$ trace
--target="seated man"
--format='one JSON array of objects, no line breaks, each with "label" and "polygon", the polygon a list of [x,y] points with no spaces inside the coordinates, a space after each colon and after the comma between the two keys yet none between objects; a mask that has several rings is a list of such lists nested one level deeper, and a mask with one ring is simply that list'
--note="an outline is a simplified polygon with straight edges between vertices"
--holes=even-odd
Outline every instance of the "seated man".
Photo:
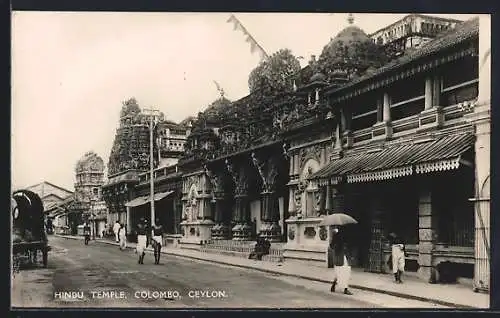
[{"label": "seated man", "polygon": [[269,254],[270,247],[271,245],[269,241],[261,237],[258,237],[255,245],[254,250],[249,256],[249,259],[253,259],[262,260],[262,257]]}]

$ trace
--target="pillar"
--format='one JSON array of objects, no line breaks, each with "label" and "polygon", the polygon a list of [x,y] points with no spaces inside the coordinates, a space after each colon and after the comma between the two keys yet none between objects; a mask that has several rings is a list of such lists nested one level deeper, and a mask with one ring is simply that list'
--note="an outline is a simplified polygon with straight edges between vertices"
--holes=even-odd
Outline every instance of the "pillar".
[{"label": "pillar", "polygon": [[432,261],[432,250],[434,249],[435,239],[436,216],[433,212],[432,203],[432,192],[429,185],[422,184],[424,187],[420,189],[419,200],[419,251],[418,264],[419,262],[418,276],[423,280],[433,283],[437,281],[438,277]]},{"label": "pillar", "polygon": [[433,106],[433,90],[432,79],[431,77],[427,77],[425,80],[425,110],[431,109]]},{"label": "pillar", "polygon": [[383,122],[389,122],[391,121],[391,117],[390,106],[391,102],[390,97],[388,93],[384,93],[383,98]]},{"label": "pillar", "polygon": [[331,184],[330,186],[329,183],[326,187],[325,196],[325,210],[326,214],[331,214],[333,211],[333,201],[332,194],[333,196]]},{"label": "pillar", "polygon": [[432,107],[436,107],[440,106],[441,86],[441,78],[439,75],[435,75],[433,78],[432,85]]},{"label": "pillar", "polygon": [[233,240],[251,240],[252,232],[251,217],[250,208],[250,204],[247,193],[240,193],[235,195],[235,208],[234,213],[233,220],[236,224],[232,229],[233,236]]},{"label": "pillar", "polygon": [[127,206],[126,209],[126,231],[127,235],[131,233],[132,231],[132,227],[131,212],[131,208]]},{"label": "pillar", "polygon": [[297,212],[296,208],[295,199],[295,191],[293,187],[291,185],[289,188],[289,195],[288,200],[289,198],[288,209],[289,216],[292,217],[296,216],[296,212]]},{"label": "pillar", "polygon": [[280,214],[279,213],[279,203],[278,198],[275,192],[270,191],[266,191],[261,193],[261,227],[259,230],[259,235],[264,238],[272,242],[279,242],[281,239],[281,228],[279,225]]},{"label": "pillar", "polygon": [[227,208],[227,201],[223,195],[219,195],[214,198],[214,220],[215,224],[212,230],[212,239],[216,240],[229,239],[229,227],[224,213]]},{"label": "pillar", "polygon": [[490,264],[491,260],[490,248],[491,244],[490,237],[490,157],[491,113],[491,19],[489,15],[481,15],[479,22],[479,90],[478,99],[473,112],[470,117],[475,126],[476,133],[475,152],[475,176],[476,194],[474,199],[475,203],[475,244],[474,291],[490,291]]}]

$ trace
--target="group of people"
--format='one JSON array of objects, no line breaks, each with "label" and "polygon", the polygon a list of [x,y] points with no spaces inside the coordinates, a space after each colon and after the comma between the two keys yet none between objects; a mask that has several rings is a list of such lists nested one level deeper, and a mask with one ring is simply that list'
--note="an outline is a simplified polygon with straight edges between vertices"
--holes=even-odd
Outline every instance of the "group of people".
[{"label": "group of people", "polygon": [[154,264],[156,265],[160,264],[161,248],[162,248],[163,236],[164,231],[159,219],[157,218],[152,226],[148,226],[147,221],[143,217],[138,224],[136,229],[137,239],[137,244],[136,251],[139,257],[138,260],[138,264],[144,264],[145,250],[148,245],[148,235],[151,235],[151,243],[153,247],[155,260]]},{"label": "group of people", "polygon": [[126,248],[126,229],[124,224],[119,222],[117,220],[113,226],[113,232],[115,236],[115,241],[120,244],[120,247],[118,247],[122,250],[125,250]]},{"label": "group of people", "polygon": [[[338,286],[343,293],[347,295],[352,295],[352,293],[349,289],[349,282],[351,275],[351,255],[345,232],[341,230],[337,225],[332,228],[332,234],[329,245],[330,253],[329,254],[332,258],[334,269],[334,278],[331,287],[331,292],[335,292]],[[388,238],[391,246],[392,269],[394,276],[394,281],[397,283],[402,283],[402,279],[401,279],[405,269],[405,247],[401,238],[394,233],[390,233]]]}]

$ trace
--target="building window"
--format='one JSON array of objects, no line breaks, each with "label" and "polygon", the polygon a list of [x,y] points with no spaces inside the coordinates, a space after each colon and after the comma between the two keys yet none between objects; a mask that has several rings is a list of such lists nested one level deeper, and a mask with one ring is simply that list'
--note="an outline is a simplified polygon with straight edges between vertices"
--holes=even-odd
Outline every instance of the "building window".
[{"label": "building window", "polygon": [[399,82],[392,86],[390,90],[391,100],[391,120],[397,120],[419,114],[425,107],[425,79],[423,75],[419,75]]},{"label": "building window", "polygon": [[476,57],[469,57],[456,61],[442,68],[443,75],[441,91],[441,106],[446,106],[455,105],[462,102],[472,100],[478,96],[478,79],[479,75],[478,66],[478,62]]},{"label": "building window", "polygon": [[99,189],[97,188],[93,188],[92,191],[93,195],[98,195],[99,193]]},{"label": "building window", "polygon": [[378,96],[374,93],[369,93],[371,94],[366,94],[352,100],[352,101],[348,107],[351,107],[352,119],[351,126],[352,130],[359,130],[371,127],[377,122],[377,116],[378,112],[377,101]]}]

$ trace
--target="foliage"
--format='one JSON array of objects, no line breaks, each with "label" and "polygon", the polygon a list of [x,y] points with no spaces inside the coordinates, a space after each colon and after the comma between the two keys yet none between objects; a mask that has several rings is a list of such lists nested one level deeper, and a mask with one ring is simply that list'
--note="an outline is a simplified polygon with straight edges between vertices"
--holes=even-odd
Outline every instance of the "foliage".
[{"label": "foliage", "polygon": [[387,57],[383,49],[370,41],[350,41],[346,43],[340,40],[329,44],[324,48],[316,66],[318,71],[326,75],[329,82],[336,75],[340,73],[345,74],[348,78],[352,78],[360,76],[369,68],[378,68],[387,63]]},{"label": "foliage", "polygon": [[300,71],[300,64],[298,59],[293,55],[289,49],[281,49],[262,62],[250,73],[248,82],[250,91],[252,93],[261,89],[270,88],[275,91],[286,90],[291,90],[293,86],[293,80],[292,76],[296,74]]}]

